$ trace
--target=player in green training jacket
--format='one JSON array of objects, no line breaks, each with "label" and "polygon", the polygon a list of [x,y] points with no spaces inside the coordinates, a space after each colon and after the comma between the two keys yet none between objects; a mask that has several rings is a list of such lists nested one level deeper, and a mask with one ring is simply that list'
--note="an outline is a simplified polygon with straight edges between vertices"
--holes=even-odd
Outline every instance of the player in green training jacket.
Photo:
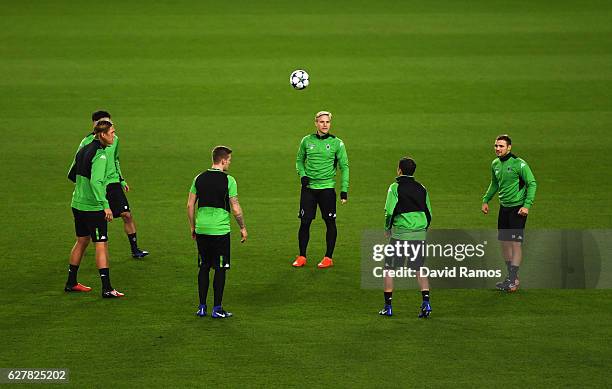
[{"label": "player in green training jacket", "polygon": [[[106,184],[106,193],[114,218],[121,217],[124,222],[124,229],[131,247],[132,256],[137,259],[143,258],[150,253],[139,248],[137,244],[137,238],[135,222],[131,212],[127,198],[124,192],[128,192],[130,189],[121,172],[119,157],[119,139],[116,135],[114,143],[106,148],[106,152],[108,157],[108,163],[109,167],[107,171]],[[97,111],[92,114],[92,119],[94,126],[97,121],[106,120],[112,122],[110,113],[103,111]],[[84,137],[79,146],[79,150],[93,141],[94,136],[93,132]],[[74,166],[74,161],[71,170],[71,172]]]},{"label": "player in green training jacket", "polygon": [[307,261],[306,254],[309,237],[310,225],[316,214],[316,209],[318,204],[327,229],[326,236],[326,252],[322,261],[318,265],[319,269],[333,266],[332,258],[337,236],[336,220],[336,200],[335,183],[336,170],[339,166],[342,173],[340,198],[342,204],[347,203],[349,183],[349,166],[347,153],[344,143],[337,137],[329,133],[331,125],[332,113],[325,111],[320,111],[315,116],[316,133],[305,136],[302,140],[297,153],[296,164],[297,172],[301,179],[302,188],[301,189],[299,217],[301,221],[298,235],[299,247],[299,255],[293,262],[293,267],[303,267]]},{"label": "player in green training jacket", "polygon": [[90,292],[91,288],[77,282],[77,271],[90,240],[95,243],[95,257],[102,283],[102,297],[107,298],[123,297],[123,293],[118,292],[111,286],[109,270],[107,222],[112,220],[113,216],[106,195],[106,180],[108,168],[106,148],[114,143],[115,138],[114,129],[110,121],[99,121],[94,128],[94,139],[87,145],[81,148],[75,156],[74,173],[75,188],[73,193],[71,206],[74,217],[75,228],[77,239],[70,256],[68,279],[65,286],[65,292]]},{"label": "player in green training jacket", "polygon": [[506,279],[496,284],[498,289],[510,292],[516,291],[519,286],[518,270],[522,260],[522,243],[524,239],[524,230],[529,210],[534,201],[537,186],[535,178],[527,162],[511,153],[512,143],[509,135],[501,135],[496,138],[494,146],[497,157],[491,164],[491,182],[482,200],[482,211],[485,215],[489,213],[488,203],[497,191],[499,195],[500,208],[498,218],[498,238],[501,242],[503,256],[509,273]]},{"label": "player in green training jacket", "polygon": [[216,146],[212,152],[213,166],[195,177],[188,195],[187,212],[192,239],[196,239],[199,257],[199,271],[198,275],[199,305],[196,315],[204,318],[207,314],[207,297],[209,286],[209,273],[211,268],[215,269],[213,284],[214,296],[214,304],[211,315],[212,318],[222,319],[231,317],[232,313],[224,310],[222,306],[222,300],[226,276],[226,272],[230,267],[230,211],[232,212],[240,228],[241,242],[245,242],[248,236],[241,207],[238,201],[237,184],[235,178],[227,174],[231,161],[231,149],[225,146]]},{"label": "player in green training jacket", "polygon": [[[398,164],[396,182],[392,183],[389,187],[385,204],[385,235],[390,238],[389,244],[394,246],[403,245],[412,247],[413,257],[408,257],[397,253],[385,258],[385,270],[389,271],[404,267],[415,269],[417,281],[421,289],[422,301],[418,318],[428,318],[431,312],[430,299],[430,290],[428,278],[420,275],[420,269],[424,263],[424,244],[426,236],[432,217],[429,195],[424,186],[415,180],[414,175],[416,164],[414,160],[408,157],[403,157]],[[379,314],[385,316],[393,316],[392,304],[393,278],[387,274],[384,279],[384,294],[385,304]]]}]

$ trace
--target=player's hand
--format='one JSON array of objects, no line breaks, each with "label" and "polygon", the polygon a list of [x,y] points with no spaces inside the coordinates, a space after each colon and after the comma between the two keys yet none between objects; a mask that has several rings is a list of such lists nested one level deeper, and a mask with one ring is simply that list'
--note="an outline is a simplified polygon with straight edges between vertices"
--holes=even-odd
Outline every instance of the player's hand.
[{"label": "player's hand", "polygon": [[242,228],[241,230],[240,228],[241,238],[241,243],[243,243],[247,240],[248,234],[246,228]]},{"label": "player's hand", "polygon": [[488,203],[484,203],[483,202],[482,207],[481,209],[484,215],[488,214],[489,210],[489,208]]},{"label": "player's hand", "polygon": [[191,233],[192,240],[196,240],[196,233],[194,229],[193,230],[192,228]]},{"label": "player's hand", "polygon": [[343,191],[340,194],[341,204],[346,204],[348,200],[348,193]]},{"label": "player's hand", "polygon": [[130,187],[128,186],[127,182],[124,182],[123,189],[124,187],[125,192],[129,192],[130,191]]},{"label": "player's hand", "polygon": [[522,216],[527,216],[529,212],[529,209],[525,207],[521,207],[518,212],[519,215]]},{"label": "player's hand", "polygon": [[107,208],[105,209],[104,210],[105,216],[105,220],[109,222],[111,222],[113,219],[113,215],[111,209]]},{"label": "player's hand", "polygon": [[389,239],[391,236],[391,230],[385,230],[384,234],[386,239]]},{"label": "player's hand", "polygon": [[308,176],[304,176],[302,177],[301,178],[301,182],[302,188],[307,188],[310,180]]}]

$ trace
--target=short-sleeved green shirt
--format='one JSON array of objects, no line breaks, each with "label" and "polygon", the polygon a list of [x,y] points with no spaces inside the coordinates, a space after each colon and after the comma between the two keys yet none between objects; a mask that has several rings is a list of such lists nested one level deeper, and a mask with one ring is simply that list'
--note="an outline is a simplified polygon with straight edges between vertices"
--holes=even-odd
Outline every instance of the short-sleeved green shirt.
[{"label": "short-sleeved green shirt", "polygon": [[236,181],[233,177],[218,169],[209,169],[195,177],[189,191],[197,196],[197,208],[195,220],[195,231],[198,234],[215,235],[224,235],[230,232],[230,209],[229,198],[237,196],[237,185]]}]

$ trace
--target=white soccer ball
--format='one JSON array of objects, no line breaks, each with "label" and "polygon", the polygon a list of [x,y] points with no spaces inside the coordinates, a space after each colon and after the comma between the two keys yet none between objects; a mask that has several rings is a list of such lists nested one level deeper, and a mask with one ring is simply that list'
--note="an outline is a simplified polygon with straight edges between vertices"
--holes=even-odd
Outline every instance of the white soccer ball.
[{"label": "white soccer ball", "polygon": [[309,84],[309,74],[304,70],[299,69],[292,72],[290,78],[290,83],[292,87],[298,90],[301,90],[306,88]]}]

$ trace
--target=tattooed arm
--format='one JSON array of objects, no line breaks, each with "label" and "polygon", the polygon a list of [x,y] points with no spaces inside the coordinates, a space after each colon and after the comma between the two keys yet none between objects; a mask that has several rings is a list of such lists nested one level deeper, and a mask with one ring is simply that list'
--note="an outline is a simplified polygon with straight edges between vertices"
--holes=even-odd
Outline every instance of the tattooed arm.
[{"label": "tattooed arm", "polygon": [[240,228],[241,236],[241,241],[242,243],[246,241],[248,235],[245,224],[242,210],[238,200],[238,196],[230,197],[230,202],[233,214],[236,221]]}]

